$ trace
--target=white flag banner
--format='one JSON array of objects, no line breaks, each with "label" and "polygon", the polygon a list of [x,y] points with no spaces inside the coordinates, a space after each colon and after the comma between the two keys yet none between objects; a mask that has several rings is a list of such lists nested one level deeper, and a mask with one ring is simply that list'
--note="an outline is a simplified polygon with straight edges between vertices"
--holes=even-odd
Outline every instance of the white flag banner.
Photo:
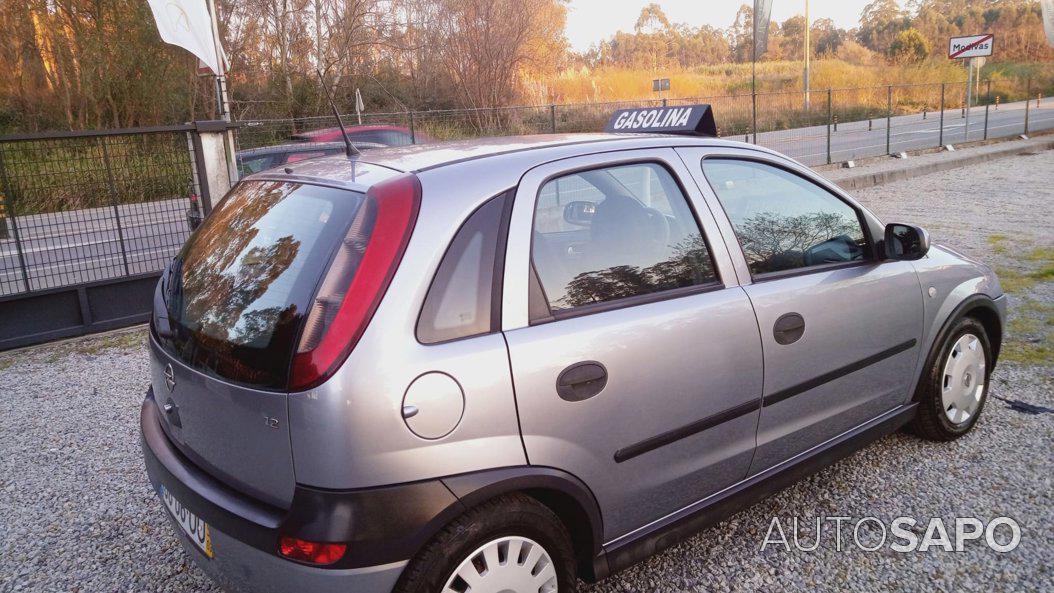
[{"label": "white flag banner", "polygon": [[204,0],[147,0],[154,16],[159,33],[163,41],[183,48],[195,55],[215,73],[223,73],[212,33],[212,20]]},{"label": "white flag banner", "polygon": [[1041,0],[1042,17],[1047,39],[1049,44],[1054,48],[1054,0]]},{"label": "white flag banner", "polygon": [[772,0],[754,0],[754,26],[755,58],[762,56],[767,50],[768,35],[771,15],[772,4]]}]

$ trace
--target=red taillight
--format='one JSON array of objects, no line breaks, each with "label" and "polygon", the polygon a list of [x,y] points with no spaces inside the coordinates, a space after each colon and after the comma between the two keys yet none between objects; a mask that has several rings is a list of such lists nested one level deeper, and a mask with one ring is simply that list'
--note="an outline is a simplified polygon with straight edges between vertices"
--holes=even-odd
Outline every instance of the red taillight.
[{"label": "red taillight", "polygon": [[347,545],[342,543],[329,543],[313,542],[290,537],[281,537],[279,549],[281,555],[289,559],[321,565],[331,564],[341,559],[346,551]]},{"label": "red taillight", "polygon": [[345,360],[363,333],[384,294],[399,263],[413,229],[420,205],[421,189],[418,179],[411,173],[378,184],[369,190],[323,280],[307,318],[292,365],[290,390],[303,390],[317,385],[330,376]]}]

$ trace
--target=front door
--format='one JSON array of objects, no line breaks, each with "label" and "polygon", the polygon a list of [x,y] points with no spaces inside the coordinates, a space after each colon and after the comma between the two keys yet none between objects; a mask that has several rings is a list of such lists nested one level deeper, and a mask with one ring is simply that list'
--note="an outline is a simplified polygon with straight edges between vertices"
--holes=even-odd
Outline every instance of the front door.
[{"label": "front door", "polygon": [[694,188],[688,192],[678,180],[689,174],[671,149],[597,154],[539,167],[525,175],[517,192],[510,231],[506,273],[503,324],[509,349],[523,439],[530,464],[559,468],[580,477],[593,491],[603,512],[605,539],[614,539],[744,478],[754,452],[761,393],[762,355],[757,325],[748,298],[737,282],[724,244],[709,240],[717,231],[711,214]]},{"label": "front door", "polygon": [[745,289],[757,313],[765,357],[764,399],[758,433],[758,448],[750,472],[758,473],[894,409],[906,401],[919,354],[923,311],[922,290],[910,262],[878,261],[872,239],[875,230],[858,207],[800,172],[774,161],[709,155],[688,163],[700,168],[724,212],[741,249],[737,252],[740,268],[745,267],[752,281]]}]

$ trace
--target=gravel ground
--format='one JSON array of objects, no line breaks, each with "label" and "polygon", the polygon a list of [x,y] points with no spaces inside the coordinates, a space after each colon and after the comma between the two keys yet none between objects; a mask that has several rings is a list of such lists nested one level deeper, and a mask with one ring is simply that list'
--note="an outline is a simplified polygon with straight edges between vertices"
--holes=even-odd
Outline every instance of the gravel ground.
[{"label": "gravel ground", "polygon": [[[587,590],[591,593],[626,591],[774,591],[801,589],[879,591],[1054,590],[1054,506],[1052,502],[1054,463],[1054,364],[1041,348],[1050,343],[1054,289],[1050,281],[1029,280],[1036,267],[1051,264],[1036,247],[1054,248],[1054,155],[1053,151],[900,182],[859,192],[859,197],[883,218],[918,222],[930,228],[934,239],[1016,274],[1012,339],[1021,343],[1014,361],[1002,362],[994,375],[989,402],[975,432],[953,443],[938,445],[897,433],[673,548]],[[0,358],[0,591],[110,592],[123,591],[205,592],[217,590],[183,554],[147,481],[140,457],[137,432],[138,411],[148,370],[141,330],[50,346]],[[956,516],[976,517],[985,522],[1005,514],[1020,524],[1021,544],[1012,552],[998,553],[977,542],[966,542],[965,551],[893,552],[888,545],[868,553],[852,546],[852,525],[861,518],[874,516],[887,523],[898,516],[917,518],[920,538],[930,517],[943,517],[950,528]],[[811,552],[761,545],[775,516],[790,539],[792,519],[799,519],[802,546],[814,544],[816,518],[847,516],[838,551],[832,522],[824,521],[819,547]],[[871,546],[881,537],[874,523],[865,523],[859,539]],[[1047,408],[1029,414],[1013,401]]]}]

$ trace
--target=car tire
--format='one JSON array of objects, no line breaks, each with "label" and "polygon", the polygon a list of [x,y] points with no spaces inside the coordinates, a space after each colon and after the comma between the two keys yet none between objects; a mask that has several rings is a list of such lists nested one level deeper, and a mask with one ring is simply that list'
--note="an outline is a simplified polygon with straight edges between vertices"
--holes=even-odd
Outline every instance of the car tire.
[{"label": "car tire", "polygon": [[[527,582],[538,585],[523,590],[532,593],[574,593],[577,587],[576,564],[570,536],[566,527],[552,511],[532,498],[520,493],[496,498],[470,510],[442,529],[410,562],[394,590],[398,593],[445,593],[449,591],[465,591],[468,587],[463,575],[476,582],[472,592],[515,590],[519,593],[520,587],[510,586],[509,582]],[[487,586],[487,578],[495,579],[493,589]]]},{"label": "car tire", "polygon": [[957,439],[971,430],[980,416],[987,398],[992,367],[992,350],[986,330],[979,321],[971,317],[963,317],[954,322],[945,339],[940,343],[937,355],[931,358],[919,388],[917,413],[911,425],[912,431],[924,438],[934,441],[949,441]]}]

